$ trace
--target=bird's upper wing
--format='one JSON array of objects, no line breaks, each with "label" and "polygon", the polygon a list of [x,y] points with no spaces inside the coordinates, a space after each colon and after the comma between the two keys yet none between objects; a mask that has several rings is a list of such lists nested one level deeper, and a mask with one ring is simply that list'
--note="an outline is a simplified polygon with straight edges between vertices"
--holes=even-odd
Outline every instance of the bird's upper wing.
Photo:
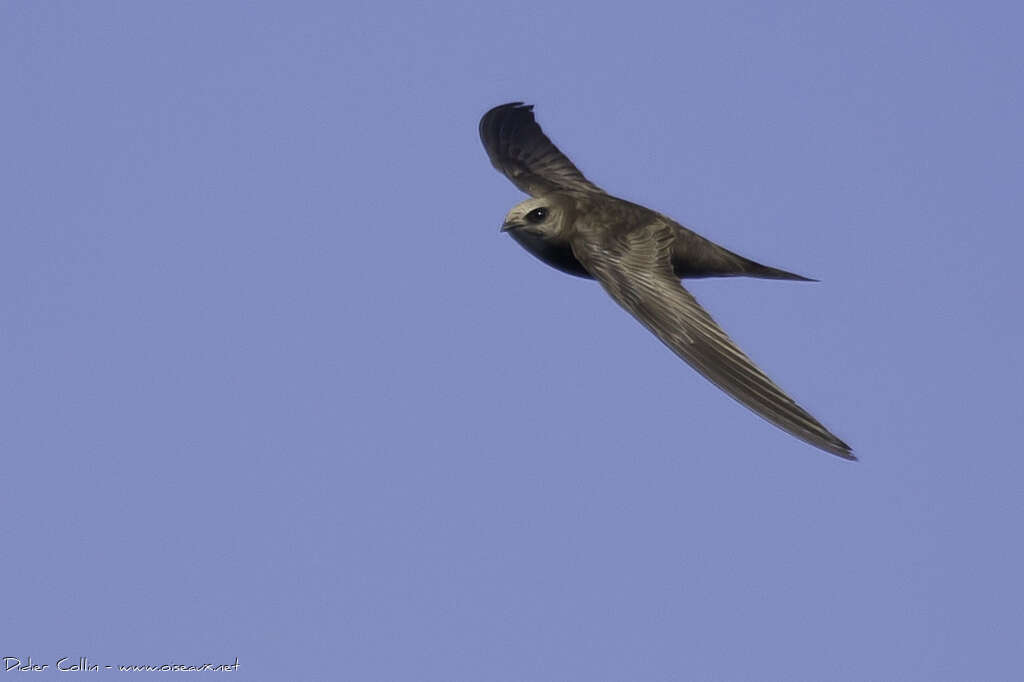
[{"label": "bird's upper wing", "polygon": [[682,287],[671,266],[672,229],[664,223],[655,223],[625,232],[583,231],[572,239],[572,249],[577,258],[615,300],[651,331],[672,350],[704,376],[734,398],[770,422],[791,434],[823,450],[847,459],[855,459],[849,446],[830,432],[782,391],[740,350],[687,290]]},{"label": "bird's upper wing", "polygon": [[535,197],[555,191],[578,191],[603,193],[600,189],[588,181],[566,156],[560,152],[543,132],[534,117],[531,106],[516,102],[494,107],[482,117],[479,127],[481,140],[494,167],[504,174],[521,190]]}]

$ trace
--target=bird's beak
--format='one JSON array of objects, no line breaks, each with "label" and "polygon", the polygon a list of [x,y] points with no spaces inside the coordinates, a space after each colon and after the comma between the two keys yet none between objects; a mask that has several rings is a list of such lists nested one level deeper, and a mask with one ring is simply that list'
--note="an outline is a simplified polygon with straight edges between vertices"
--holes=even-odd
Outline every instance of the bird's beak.
[{"label": "bird's beak", "polygon": [[520,223],[513,221],[509,221],[502,224],[500,231],[502,232],[506,232],[510,230],[522,227],[522,223]]}]

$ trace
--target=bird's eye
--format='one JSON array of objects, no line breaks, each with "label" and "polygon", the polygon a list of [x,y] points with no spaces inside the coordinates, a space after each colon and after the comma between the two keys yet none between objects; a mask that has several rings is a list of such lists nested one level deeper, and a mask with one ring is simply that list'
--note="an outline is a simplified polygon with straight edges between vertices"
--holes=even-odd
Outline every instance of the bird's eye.
[{"label": "bird's eye", "polygon": [[544,207],[539,207],[527,213],[525,217],[527,221],[533,224],[537,224],[543,221],[548,216],[548,210]]}]

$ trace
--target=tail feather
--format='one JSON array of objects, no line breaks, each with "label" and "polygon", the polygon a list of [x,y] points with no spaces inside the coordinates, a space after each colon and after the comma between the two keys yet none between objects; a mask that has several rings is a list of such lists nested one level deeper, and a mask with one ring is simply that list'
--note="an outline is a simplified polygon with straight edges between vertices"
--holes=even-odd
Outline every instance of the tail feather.
[{"label": "tail feather", "polygon": [[744,271],[736,274],[759,278],[787,280],[815,282],[820,280],[807,277],[779,269],[763,265],[747,259],[743,259],[746,261]]},{"label": "tail feather", "polygon": [[681,278],[728,277],[744,276],[771,279],[803,281],[817,281],[817,280],[776,268],[769,267],[739,255],[687,230],[680,230],[673,246],[672,261],[675,273]]},{"label": "tail feather", "polygon": [[682,278],[728,277],[745,276],[760,278],[799,281],[818,281],[811,278],[761,264],[739,255],[674,222],[675,238],[672,247],[672,264],[676,275]]}]

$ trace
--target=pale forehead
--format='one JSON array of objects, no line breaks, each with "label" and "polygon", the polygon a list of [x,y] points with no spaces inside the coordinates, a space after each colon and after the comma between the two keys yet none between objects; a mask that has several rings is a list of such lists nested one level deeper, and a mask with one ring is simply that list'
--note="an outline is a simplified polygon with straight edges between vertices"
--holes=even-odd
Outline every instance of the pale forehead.
[{"label": "pale forehead", "polygon": [[549,205],[548,202],[540,198],[530,198],[516,205],[509,211],[509,215],[519,215],[527,213],[536,208]]}]

